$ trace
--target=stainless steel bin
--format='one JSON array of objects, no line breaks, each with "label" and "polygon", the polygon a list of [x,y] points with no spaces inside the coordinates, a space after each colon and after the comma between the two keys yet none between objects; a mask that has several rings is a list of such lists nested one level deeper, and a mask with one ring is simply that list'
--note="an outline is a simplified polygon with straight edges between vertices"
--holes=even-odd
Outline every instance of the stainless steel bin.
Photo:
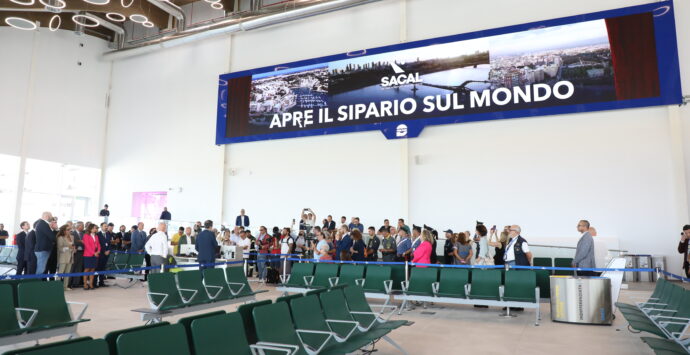
[{"label": "stainless steel bin", "polygon": [[[652,257],[652,267],[656,269],[665,270],[666,270],[666,263],[665,256],[657,255],[653,256]],[[655,271],[652,275],[652,281],[656,281],[657,279],[657,274]],[[659,276],[665,279],[667,279],[667,275],[660,273]]]},{"label": "stainless steel bin", "polygon": [[590,324],[612,324],[611,279],[601,277],[550,276],[551,298],[551,320],[559,322]]},{"label": "stainless steel bin", "polygon": [[[653,268],[652,259],[652,255],[637,255],[638,261],[638,268]],[[637,272],[639,275],[638,280],[641,282],[650,282],[654,281],[653,278],[653,272]]]},{"label": "stainless steel bin", "polygon": [[[628,269],[636,269],[638,265],[638,259],[636,255],[632,255],[628,254],[629,255],[624,255],[626,262],[625,268]],[[626,271],[624,274],[623,280],[626,282],[638,282],[639,280],[639,274],[636,273],[631,271]]]}]

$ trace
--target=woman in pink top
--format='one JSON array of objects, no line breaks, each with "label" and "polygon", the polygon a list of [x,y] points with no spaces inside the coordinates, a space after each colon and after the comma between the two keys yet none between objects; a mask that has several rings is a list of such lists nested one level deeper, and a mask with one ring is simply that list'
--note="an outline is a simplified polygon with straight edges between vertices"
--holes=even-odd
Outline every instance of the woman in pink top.
[{"label": "woman in pink top", "polygon": [[[100,243],[98,239],[97,232],[99,227],[95,224],[91,224],[87,226],[82,242],[84,245],[83,258],[84,272],[92,272],[96,269],[98,261],[98,257],[100,254]],[[94,275],[85,276],[83,276],[84,284],[84,289],[87,290],[94,289],[93,285]]]},{"label": "woman in pink top", "polygon": [[[422,242],[414,251],[412,263],[416,263],[425,264],[430,264],[430,258],[432,250],[432,239],[431,235],[429,231],[425,229],[421,234]],[[422,268],[426,268],[427,266],[420,265],[416,267]]]}]

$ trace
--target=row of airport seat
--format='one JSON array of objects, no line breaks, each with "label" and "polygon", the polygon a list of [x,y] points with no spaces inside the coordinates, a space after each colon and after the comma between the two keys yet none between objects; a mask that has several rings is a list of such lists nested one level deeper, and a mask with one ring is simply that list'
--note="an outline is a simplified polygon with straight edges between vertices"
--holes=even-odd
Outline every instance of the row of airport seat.
[{"label": "row of airport seat", "polygon": [[203,274],[197,269],[182,271],[175,273],[153,273],[148,275],[148,287],[147,298],[149,302],[150,308],[139,309],[133,310],[142,314],[142,320],[154,322],[162,321],[164,317],[197,311],[218,306],[251,301],[257,293],[266,292],[268,290],[252,291],[242,267],[228,267],[203,269]]},{"label": "row of airport seat", "polygon": [[[565,258],[537,257],[533,257],[532,262],[533,266],[538,267],[552,267],[571,268],[572,264],[573,258]],[[548,272],[552,275],[569,276],[573,276],[574,272],[570,270],[552,270]]]},{"label": "row of airport seat", "polygon": [[617,302],[617,307],[628,323],[630,328],[638,332],[650,333],[659,337],[642,337],[641,339],[654,350],[656,354],[690,354],[690,338],[687,337],[687,333],[690,328],[690,291],[679,285],[674,284],[660,277],[657,282],[654,291],[648,300],[632,304]]},{"label": "row of airport seat", "polygon": [[17,257],[19,248],[12,246],[0,246],[0,268],[2,268],[2,271],[0,271],[0,274],[7,274],[13,270],[16,270],[17,262]]},{"label": "row of airport seat", "polygon": [[[15,280],[0,281],[0,346],[64,335],[72,336],[76,334],[78,324],[90,320],[82,318],[87,307],[86,303],[74,302],[67,302],[64,296],[63,283],[59,281]],[[83,308],[74,316],[69,305],[78,305]]]},{"label": "row of airport seat", "polygon": [[363,287],[368,297],[385,299],[387,304],[395,300],[403,301],[400,313],[408,301],[482,305],[535,309],[535,325],[540,318],[539,303],[541,298],[549,298],[549,272],[545,270],[517,270],[452,268],[448,267],[412,268],[409,281],[400,281],[400,291],[393,290],[392,266],[325,263],[297,263],[292,265],[292,272],[276,290],[286,293],[294,292],[303,293],[312,290],[342,285],[355,285]]},{"label": "row of airport seat", "polygon": [[300,294],[279,298],[274,302],[267,300],[240,305],[236,312],[227,313],[223,310],[182,318],[175,325],[165,322],[113,331],[100,340],[85,337],[33,347],[8,351],[3,355],[69,355],[87,353],[93,355],[127,355],[142,354],[197,355],[236,354],[242,355],[259,354],[292,354],[296,355],[329,354],[346,354],[371,346],[380,339],[387,341],[403,353],[404,349],[387,336],[394,330],[409,323],[403,320],[389,320],[390,315],[395,311],[395,306],[387,306],[389,312],[374,312],[368,303],[361,288],[339,286],[334,288],[313,290],[304,295]]}]

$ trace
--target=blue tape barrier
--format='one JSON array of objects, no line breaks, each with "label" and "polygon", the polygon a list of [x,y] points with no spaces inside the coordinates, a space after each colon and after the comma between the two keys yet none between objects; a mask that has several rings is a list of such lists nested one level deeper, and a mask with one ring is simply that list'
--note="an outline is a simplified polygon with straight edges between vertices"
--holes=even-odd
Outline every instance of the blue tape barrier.
[{"label": "blue tape barrier", "polygon": [[[124,274],[149,270],[159,270],[162,266],[150,266],[146,267],[142,267],[125,269],[96,271],[92,272],[68,273],[44,274],[16,275],[0,275],[0,280],[29,279],[44,279],[48,278],[71,277],[92,276],[118,274]],[[204,266],[206,267],[222,265],[243,264],[245,261],[230,261],[228,262],[224,262],[201,264],[192,264],[164,265],[164,269],[185,268],[190,268]]]},{"label": "blue tape barrier", "polygon": [[662,273],[665,275],[678,279],[686,282],[690,282],[690,278],[688,278],[678,275],[668,272],[664,270],[661,270],[661,274]]}]

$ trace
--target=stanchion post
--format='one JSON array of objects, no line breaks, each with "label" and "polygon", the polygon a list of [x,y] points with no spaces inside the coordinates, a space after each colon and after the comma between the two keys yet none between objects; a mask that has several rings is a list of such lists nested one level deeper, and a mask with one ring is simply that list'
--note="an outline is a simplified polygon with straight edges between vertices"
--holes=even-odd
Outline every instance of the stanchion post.
[{"label": "stanchion post", "polygon": [[408,278],[409,272],[409,262],[407,261],[405,261],[405,281],[408,282],[409,282],[409,276]]},{"label": "stanchion post", "polygon": [[287,257],[283,257],[283,279],[286,279],[286,269],[287,261]]}]

